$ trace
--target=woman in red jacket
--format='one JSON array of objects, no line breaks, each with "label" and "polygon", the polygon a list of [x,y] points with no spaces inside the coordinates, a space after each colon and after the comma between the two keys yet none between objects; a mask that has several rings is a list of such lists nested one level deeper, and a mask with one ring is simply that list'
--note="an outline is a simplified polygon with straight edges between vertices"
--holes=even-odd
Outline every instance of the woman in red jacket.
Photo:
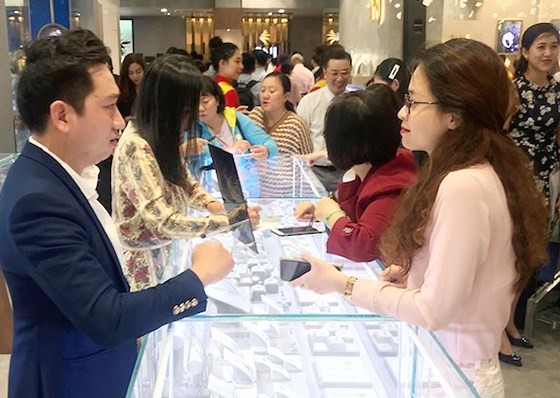
[{"label": "woman in red jacket", "polygon": [[397,116],[399,109],[399,102],[394,92],[385,85],[376,84],[365,90],[343,94],[334,100],[327,111],[325,126],[325,137],[329,158],[337,168],[350,169],[345,176],[343,182],[339,184],[334,199],[326,198],[320,199],[316,206],[308,202],[298,205],[295,210],[295,216],[299,218],[309,218],[314,216],[318,221],[323,221],[330,232],[327,242],[327,252],[345,257],[354,261],[371,261],[379,257],[378,245],[380,237],[387,227],[398,206],[397,200],[401,192],[412,184],[416,180],[417,170],[412,153],[404,149],[399,149],[400,139],[400,121]]}]

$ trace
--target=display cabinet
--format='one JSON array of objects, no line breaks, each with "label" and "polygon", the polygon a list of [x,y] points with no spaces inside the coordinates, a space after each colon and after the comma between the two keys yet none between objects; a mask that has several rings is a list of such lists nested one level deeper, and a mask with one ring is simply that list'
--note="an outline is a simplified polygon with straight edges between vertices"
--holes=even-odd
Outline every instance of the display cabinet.
[{"label": "display cabinet", "polygon": [[[281,256],[294,256],[305,250],[342,265],[345,272],[358,277],[376,279],[381,269],[379,264],[352,263],[323,253],[325,234],[294,237],[279,237],[265,229],[255,231],[258,253],[241,244],[229,232],[214,237],[232,250],[236,266],[225,281],[207,287],[209,302],[206,312],[164,327],[144,337],[128,396],[137,398],[152,397],[436,397],[472,397],[477,395],[470,383],[456,366],[432,333],[417,327],[369,313],[348,303],[338,294],[320,296],[309,291],[291,287],[288,283],[280,280],[278,263]],[[188,264],[188,249],[184,256],[177,256],[184,264]],[[285,200],[291,205],[294,200]]]},{"label": "display cabinet", "polygon": [[[291,169],[292,175],[278,184],[273,197],[252,197],[246,187],[246,178],[255,178],[250,169],[240,172],[249,204],[262,206],[260,227],[254,231],[256,245],[242,244],[230,230],[204,238],[218,240],[231,250],[236,266],[226,279],[206,288],[209,300],[206,312],[163,327],[141,338],[138,359],[126,396],[135,398],[158,397],[234,397],[245,398],[288,397],[292,398],[409,397],[477,397],[477,393],[432,333],[397,320],[381,317],[355,307],[336,294],[322,296],[291,286],[279,278],[279,261],[282,256],[295,257],[305,250],[324,259],[343,265],[344,272],[362,278],[377,279],[382,267],[379,263],[356,263],[325,253],[326,233],[293,237],[280,237],[270,230],[279,226],[304,225],[293,217],[293,208],[303,200],[314,201],[326,194],[309,168],[299,160],[285,159],[286,170]],[[164,278],[168,278],[189,267],[192,247],[204,239],[173,240]],[[17,155],[0,155],[0,189],[8,169]],[[219,196],[214,172],[208,171],[202,178],[208,190]],[[279,165],[267,163],[255,171],[259,182],[274,183],[274,179],[267,179],[267,168]],[[266,196],[268,190],[257,187],[261,196]],[[323,228],[319,222],[314,227]]]},{"label": "display cabinet", "polygon": [[[344,272],[358,277],[376,279],[383,268],[380,263],[356,263],[325,253],[327,233],[284,238],[272,232],[272,228],[306,224],[293,218],[293,208],[303,200],[314,201],[326,194],[309,168],[299,160],[284,160],[294,174],[282,182],[282,189],[276,190],[274,197],[251,197],[250,191],[265,193],[261,186],[247,188],[247,177],[267,182],[265,169],[242,170],[244,163],[238,163],[238,170],[249,204],[262,206],[260,225],[254,232],[257,247],[250,247],[236,239],[233,232],[223,232],[204,239],[216,239],[232,251],[235,263],[234,269],[225,280],[206,288],[209,301],[205,312],[163,327],[143,337],[136,367],[129,388],[128,397],[211,397],[215,398],[318,397],[332,398],[357,397],[477,397],[477,393],[432,333],[396,320],[382,317],[360,309],[347,302],[338,294],[320,296],[304,289],[294,288],[279,278],[279,262],[281,257],[297,257],[305,250],[324,259],[343,265]],[[191,248],[203,239],[194,239],[189,241],[177,240],[172,243],[172,264],[167,264],[168,278],[189,266]],[[213,171],[201,177],[206,189],[219,196]],[[319,222],[314,227],[323,228]]]},{"label": "display cabinet", "polygon": [[0,153],[0,190],[1,190],[9,169],[17,157],[17,155],[16,154],[12,154]]}]

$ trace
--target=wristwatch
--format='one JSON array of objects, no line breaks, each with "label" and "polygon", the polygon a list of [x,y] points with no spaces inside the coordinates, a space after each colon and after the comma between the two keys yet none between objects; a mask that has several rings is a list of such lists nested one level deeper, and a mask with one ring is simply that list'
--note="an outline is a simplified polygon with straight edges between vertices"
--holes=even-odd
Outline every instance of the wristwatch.
[{"label": "wristwatch", "polygon": [[351,300],[353,291],[354,285],[357,280],[357,278],[353,276],[350,276],[346,282],[345,289],[343,293],[343,297],[347,300]]}]

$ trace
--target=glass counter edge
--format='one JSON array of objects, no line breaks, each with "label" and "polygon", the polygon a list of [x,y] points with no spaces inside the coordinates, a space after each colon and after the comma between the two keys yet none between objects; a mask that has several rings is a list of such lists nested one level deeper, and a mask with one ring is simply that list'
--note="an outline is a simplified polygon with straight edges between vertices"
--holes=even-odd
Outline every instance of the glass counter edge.
[{"label": "glass counter edge", "polygon": [[12,164],[17,159],[18,155],[19,154],[11,153],[0,153],[0,168],[3,168],[7,166]]}]

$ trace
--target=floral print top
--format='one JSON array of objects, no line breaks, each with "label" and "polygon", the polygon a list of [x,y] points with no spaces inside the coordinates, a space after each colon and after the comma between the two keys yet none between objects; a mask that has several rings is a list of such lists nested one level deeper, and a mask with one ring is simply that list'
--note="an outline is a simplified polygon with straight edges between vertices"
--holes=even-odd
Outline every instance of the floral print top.
[{"label": "floral print top", "polygon": [[190,196],[184,189],[165,180],[150,146],[137,132],[132,121],[124,131],[115,150],[112,171],[112,215],[125,251],[125,273],[133,291],[158,284],[167,262],[172,239],[195,237],[228,225],[228,217],[221,215],[214,215],[203,217],[194,217],[187,214],[190,206],[204,211],[209,203],[216,200],[209,194],[188,173],[188,180],[193,189]]},{"label": "floral print top", "polygon": [[558,145],[556,141],[556,135],[560,121],[560,84],[551,77],[548,86],[539,87],[522,75],[518,77],[513,81],[518,91],[520,102],[519,112],[512,119],[509,130],[509,134],[516,144],[526,152],[530,159],[534,169],[536,182],[539,188],[545,195],[548,202],[550,193],[549,180],[550,175],[558,163]]}]

